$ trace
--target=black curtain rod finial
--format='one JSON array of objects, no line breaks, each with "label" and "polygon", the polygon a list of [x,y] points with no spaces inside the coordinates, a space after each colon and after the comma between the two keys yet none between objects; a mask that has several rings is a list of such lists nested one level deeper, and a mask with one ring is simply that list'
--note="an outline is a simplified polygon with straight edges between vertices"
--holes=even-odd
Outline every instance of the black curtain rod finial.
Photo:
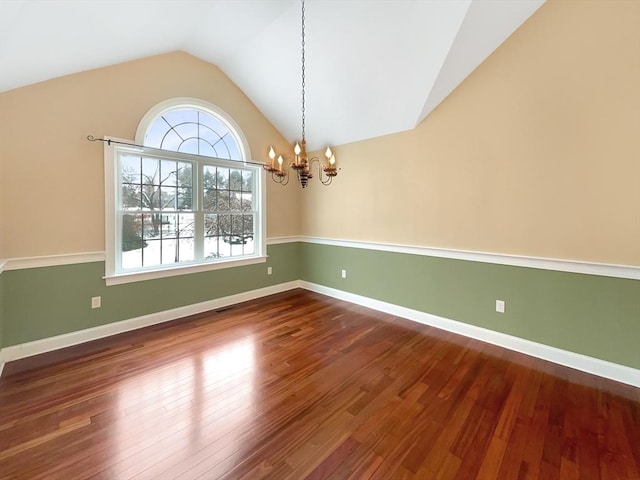
[{"label": "black curtain rod finial", "polygon": [[[92,142],[99,141],[105,142],[110,146],[112,141],[111,139],[97,138],[96,138],[92,135],[87,135],[87,140]],[[124,145],[124,142],[117,142],[119,143],[123,143]],[[129,145],[134,145],[132,144],[126,144]]]}]

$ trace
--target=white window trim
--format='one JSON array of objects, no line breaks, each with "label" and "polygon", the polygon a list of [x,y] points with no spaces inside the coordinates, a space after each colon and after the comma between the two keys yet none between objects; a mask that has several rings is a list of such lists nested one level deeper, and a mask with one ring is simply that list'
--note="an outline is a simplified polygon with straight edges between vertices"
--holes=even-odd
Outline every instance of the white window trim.
[{"label": "white window trim", "polygon": [[142,281],[151,280],[176,276],[203,272],[262,263],[267,261],[267,255],[262,255],[254,257],[239,259],[232,259],[221,261],[219,260],[214,263],[206,263],[194,264],[186,266],[165,266],[161,269],[155,270],[148,270],[122,274],[117,274],[103,277],[107,286],[117,285]]},{"label": "white window trim", "polygon": [[[261,214],[256,226],[256,237],[260,239],[258,249],[253,256],[249,256],[197,263],[164,265],[148,269],[130,272],[116,272],[116,247],[119,240],[116,222],[116,200],[118,196],[118,183],[117,142],[143,144],[145,132],[149,125],[159,115],[178,106],[198,108],[210,112],[228,124],[229,129],[238,135],[244,160],[251,160],[248,143],[238,125],[222,110],[206,102],[192,98],[183,97],[170,99],[160,103],[147,112],[139,124],[135,141],[111,137],[104,138],[113,142],[104,142],[105,214],[105,280],[107,286],[150,280],[261,263],[266,262],[266,185],[264,172],[260,174],[257,180],[261,205]],[[172,152],[166,152],[169,157]]]}]

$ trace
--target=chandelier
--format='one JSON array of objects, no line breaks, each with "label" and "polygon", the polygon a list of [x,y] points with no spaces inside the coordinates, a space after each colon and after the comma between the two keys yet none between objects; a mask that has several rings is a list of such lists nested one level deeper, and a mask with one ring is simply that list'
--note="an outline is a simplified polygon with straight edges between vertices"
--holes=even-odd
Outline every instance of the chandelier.
[{"label": "chandelier", "polygon": [[[329,146],[324,153],[326,160],[322,165],[318,157],[309,158],[306,152],[305,125],[305,6],[305,0],[301,0],[301,83],[302,87],[301,114],[301,141],[296,141],[293,149],[294,155],[288,167],[296,172],[298,181],[302,188],[306,187],[309,179],[313,178],[312,166],[315,162],[318,166],[319,178],[323,185],[329,185],[338,172],[335,156]],[[288,184],[290,176],[288,168],[285,164],[285,159],[282,154],[276,156],[274,148],[270,145],[268,153],[269,160],[268,164],[264,165],[264,169],[272,174],[272,179],[277,183],[284,185]]]}]

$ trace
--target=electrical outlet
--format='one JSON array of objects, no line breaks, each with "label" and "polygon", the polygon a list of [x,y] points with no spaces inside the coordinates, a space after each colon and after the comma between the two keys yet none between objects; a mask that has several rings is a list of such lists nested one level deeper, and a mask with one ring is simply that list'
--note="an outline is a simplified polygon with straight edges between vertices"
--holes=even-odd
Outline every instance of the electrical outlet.
[{"label": "electrical outlet", "polygon": [[267,275],[272,275],[273,271],[271,266],[268,266],[267,269]]},{"label": "electrical outlet", "polygon": [[101,306],[101,296],[96,296],[98,297],[92,297],[91,300],[91,308],[93,309],[100,308]]},{"label": "electrical outlet", "polygon": [[505,301],[501,300],[496,300],[496,312],[500,313],[504,313],[505,311]]},{"label": "electrical outlet", "polygon": [[342,269],[341,272],[341,278],[345,279],[346,277],[347,279],[347,273],[346,269]]}]

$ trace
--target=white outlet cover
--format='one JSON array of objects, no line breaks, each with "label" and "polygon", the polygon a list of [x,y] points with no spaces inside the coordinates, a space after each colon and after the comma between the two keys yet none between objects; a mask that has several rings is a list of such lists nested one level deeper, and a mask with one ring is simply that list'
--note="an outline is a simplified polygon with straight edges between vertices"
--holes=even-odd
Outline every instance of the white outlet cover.
[{"label": "white outlet cover", "polygon": [[343,278],[347,278],[347,272],[344,268],[341,272],[342,279]]},{"label": "white outlet cover", "polygon": [[270,275],[272,274],[272,268],[270,265],[267,269],[267,274]]},{"label": "white outlet cover", "polygon": [[101,306],[101,297],[99,296],[95,297],[92,297],[91,300],[91,308],[93,309],[102,307]]},{"label": "white outlet cover", "polygon": [[501,300],[496,300],[496,312],[500,313],[504,313],[505,311],[505,301]]}]

